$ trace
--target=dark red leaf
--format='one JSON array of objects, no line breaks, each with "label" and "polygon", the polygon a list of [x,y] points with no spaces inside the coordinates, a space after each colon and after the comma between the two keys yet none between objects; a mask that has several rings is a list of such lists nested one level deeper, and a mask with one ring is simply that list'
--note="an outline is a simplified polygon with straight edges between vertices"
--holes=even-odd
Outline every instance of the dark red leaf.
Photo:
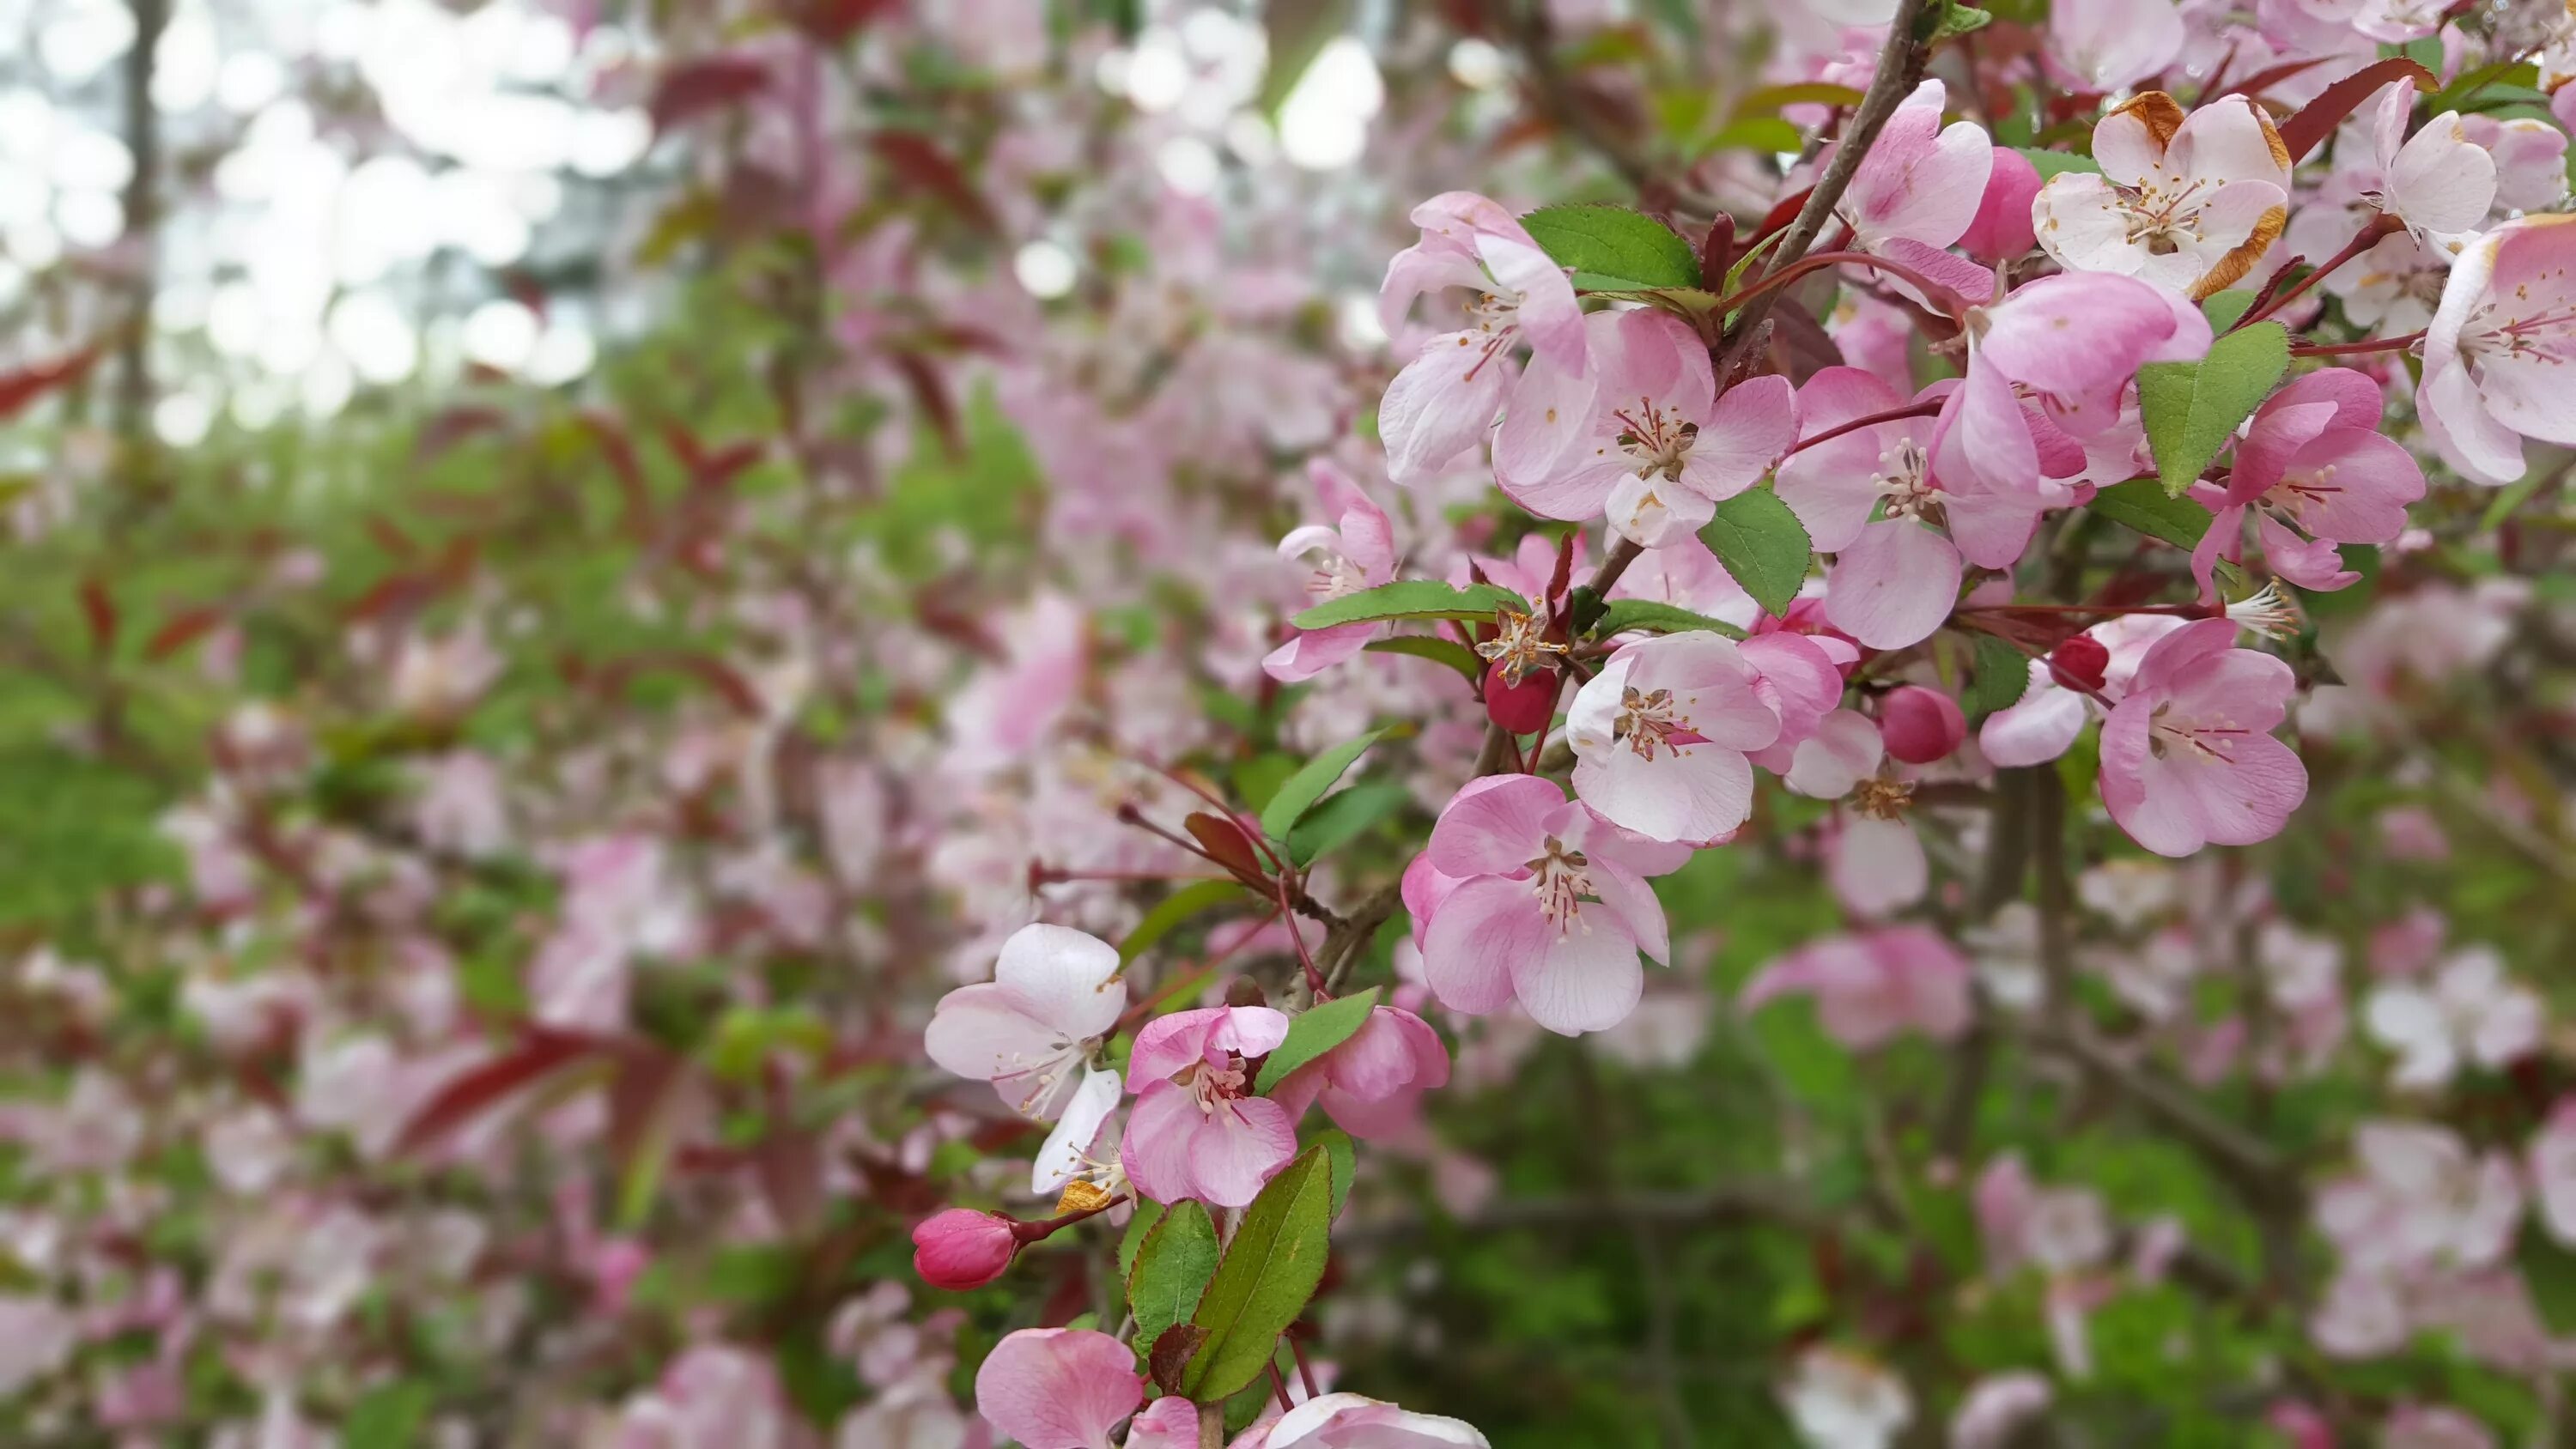
[{"label": "dark red leaf", "polygon": [[219,606],[201,606],[182,611],[172,616],[151,637],[145,647],[146,657],[156,661],[169,657],[210,632],[225,619],[225,610]]},{"label": "dark red leaf", "polygon": [[912,187],[928,192],[964,219],[980,227],[991,230],[996,224],[993,213],[956,162],[927,137],[908,131],[882,131],[873,137],[870,145],[896,176]]},{"label": "dark red leaf", "polygon": [[923,415],[937,432],[950,457],[962,456],[965,446],[962,430],[954,404],[941,373],[925,356],[914,351],[898,351],[891,354],[891,359],[905,381]]},{"label": "dark red leaf", "polygon": [[783,7],[789,22],[824,45],[837,45],[895,7],[896,0],[792,0]]},{"label": "dark red leaf", "polygon": [[508,421],[507,415],[499,409],[487,406],[466,405],[441,410],[424,424],[415,440],[415,456],[424,461],[433,460],[468,438],[501,429]]},{"label": "dark red leaf", "polygon": [[1187,1366],[1209,1337],[1209,1330],[1194,1323],[1182,1323],[1166,1328],[1150,1347],[1149,1368],[1153,1380],[1167,1393],[1177,1393]]},{"label": "dark red leaf", "polygon": [[2324,63],[2324,56],[2292,61],[2257,72],[2239,83],[2230,85],[2220,94],[2239,93],[2258,98],[2271,87]]},{"label": "dark red leaf", "polygon": [[2412,79],[2420,91],[2429,92],[2439,87],[2438,79],[2420,63],[2401,57],[2391,57],[2374,63],[2326,87],[2314,100],[2279,124],[2278,131],[2294,165],[2311,153],[2366,99],[2383,86],[2400,79]]},{"label": "dark red leaf", "polygon": [[720,109],[739,104],[768,86],[768,69],[758,61],[737,57],[717,57],[682,65],[664,74],[647,107],[657,135]]},{"label": "dark red leaf", "polygon": [[[1813,189],[1809,187],[1796,192],[1777,203],[1754,230],[1752,240],[1756,242],[1786,228],[1802,210]],[[1718,277],[1702,279],[1714,291],[1725,281],[1722,272]]]},{"label": "dark red leaf", "polygon": [[1196,812],[1186,818],[1184,826],[1210,856],[1256,889],[1267,890],[1269,884],[1258,854],[1240,825],[1226,817],[1207,812]]},{"label": "dark red leaf", "polygon": [[532,1026],[517,1048],[464,1073],[438,1090],[406,1126],[396,1144],[396,1152],[413,1152],[451,1133],[511,1095],[568,1066],[611,1048],[609,1042],[591,1035]]},{"label": "dark red leaf", "polygon": [[0,374],[0,419],[5,419],[22,410],[44,394],[75,382],[93,366],[101,354],[94,346],[63,357]]},{"label": "dark red leaf", "polygon": [[79,599],[89,630],[94,654],[102,658],[112,651],[119,629],[119,611],[105,586],[95,575],[84,580],[79,589]]}]

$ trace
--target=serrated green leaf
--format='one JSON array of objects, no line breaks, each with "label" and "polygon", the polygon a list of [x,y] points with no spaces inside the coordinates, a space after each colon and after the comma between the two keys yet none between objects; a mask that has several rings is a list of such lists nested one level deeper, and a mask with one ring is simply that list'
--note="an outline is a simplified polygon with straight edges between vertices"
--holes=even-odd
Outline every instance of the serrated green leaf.
[{"label": "serrated green leaf", "polygon": [[1375,729],[1311,758],[1282,784],[1262,810],[1259,821],[1265,835],[1272,841],[1284,843],[1298,821],[1308,812],[1361,755],[1387,731]]},{"label": "serrated green leaf", "polygon": [[1747,636],[1744,630],[1727,622],[1661,602],[1639,599],[1612,600],[1601,615],[1593,632],[1597,637],[1608,638],[1620,633],[1643,629],[1661,633],[1708,630],[1739,641]]},{"label": "serrated green leaf", "polygon": [[2185,549],[2196,548],[2213,519],[2209,511],[2187,497],[2172,497],[2153,479],[2133,479],[2099,491],[2089,506],[2092,510],[2131,529]]},{"label": "serrated green leaf", "polygon": [[1690,244],[1665,224],[1629,208],[1604,205],[1570,204],[1541,208],[1520,218],[1523,226],[1552,259],[1574,271],[1577,289],[1601,291],[1641,291],[1662,288],[1697,288],[1701,281],[1696,255]]},{"label": "serrated green leaf", "polygon": [[2215,293],[2201,301],[2200,307],[2215,334],[2223,334],[2237,322],[2252,305],[2255,299],[2255,292],[2231,289]]},{"label": "serrated green leaf", "polygon": [[1205,1208],[1195,1201],[1182,1201],[1166,1211],[1142,1241],[1127,1278],[1129,1307],[1136,1320],[1135,1342],[1151,1344],[1169,1327],[1189,1321],[1221,1258],[1217,1229]]},{"label": "serrated green leaf", "polygon": [[1365,647],[1366,651],[1412,656],[1443,664],[1457,671],[1472,682],[1480,682],[1485,672],[1485,662],[1468,647],[1452,639],[1426,635],[1404,635],[1370,641]]},{"label": "serrated green leaf", "polygon": [[1462,589],[1434,580],[1400,580],[1319,604],[1296,615],[1291,622],[1300,630],[1315,630],[1351,623],[1401,619],[1452,618],[1489,621],[1498,608],[1528,609],[1528,601],[1513,591],[1493,584],[1479,584]]},{"label": "serrated green leaf", "polygon": [[1388,783],[1364,783],[1327,797],[1292,828],[1286,842],[1292,861],[1301,868],[1347,844],[1399,810],[1413,798],[1405,786]]},{"label": "serrated green leaf", "polygon": [[1119,1246],[1117,1260],[1122,1281],[1131,1274],[1144,1240],[1159,1221],[1165,1210],[1163,1205],[1139,1196]]},{"label": "serrated green leaf", "polygon": [[1184,1392],[1197,1403],[1217,1402],[1245,1387],[1270,1364],[1279,1336],[1296,1320],[1320,1282],[1326,1263],[1331,1216],[1331,1173],[1325,1150],[1311,1147],[1271,1181],[1246,1211],[1192,1318],[1210,1336],[1186,1371]]},{"label": "serrated green leaf", "polygon": [[1155,904],[1119,945],[1122,966],[1135,960],[1190,918],[1229,902],[1247,898],[1246,890],[1234,880],[1201,880],[1184,885]]},{"label": "serrated green leaf", "polygon": [[2021,650],[1997,636],[1981,634],[1975,640],[1973,676],[1960,701],[1965,713],[1973,718],[2007,708],[2019,702],[2029,686],[2028,658]]},{"label": "serrated green leaf", "polygon": [[1809,537],[1794,513],[1767,488],[1751,490],[1717,504],[1712,521],[1700,530],[1699,537],[1710,547],[1730,575],[1772,616],[1783,617],[1806,579],[1812,553]]},{"label": "serrated green leaf", "polygon": [[2261,321],[2216,340],[2205,359],[2195,362],[2149,363],[2138,372],[2142,422],[2166,492],[2177,497],[2184,493],[2225,447],[2238,427],[2265,399],[2287,369],[2289,358],[2287,332],[2277,323]]},{"label": "serrated green leaf", "polygon": [[2102,168],[2091,157],[2037,147],[2014,147],[2016,151],[2031,163],[2044,181],[2062,174],[2074,173],[2100,174]]},{"label": "serrated green leaf", "polygon": [[1347,1040],[1366,1024],[1382,990],[1373,986],[1362,992],[1319,1004],[1293,1018],[1285,1041],[1268,1056],[1255,1087],[1259,1093],[1267,1094],[1292,1073]]},{"label": "serrated green leaf", "polygon": [[352,1407],[342,1426],[342,1441],[347,1449],[408,1449],[418,1441],[420,1429],[434,1403],[432,1392],[427,1384],[406,1380],[379,1385],[360,1398]]}]

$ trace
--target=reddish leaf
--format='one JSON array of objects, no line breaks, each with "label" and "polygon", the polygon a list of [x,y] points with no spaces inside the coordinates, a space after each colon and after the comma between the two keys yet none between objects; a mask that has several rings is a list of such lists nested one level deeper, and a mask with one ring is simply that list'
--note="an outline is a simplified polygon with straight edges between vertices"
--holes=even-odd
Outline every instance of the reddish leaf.
[{"label": "reddish leaf", "polygon": [[647,107],[657,135],[710,113],[741,103],[768,86],[768,69],[758,61],[738,57],[717,57],[682,65],[664,74]]},{"label": "reddish leaf", "polygon": [[753,1165],[773,1215],[793,1232],[807,1231],[819,1221],[824,1203],[824,1187],[819,1139],[810,1131],[780,1130],[763,1139],[754,1150]]},{"label": "reddish leaf", "polygon": [[926,136],[906,131],[883,131],[872,137],[871,145],[883,162],[903,181],[934,196],[966,220],[987,230],[997,225],[991,210],[956,163]]},{"label": "reddish leaf", "polygon": [[1186,1367],[1209,1337],[1209,1330],[1194,1323],[1181,1323],[1164,1330],[1154,1341],[1149,1351],[1149,1371],[1155,1383],[1167,1393],[1177,1393]]},{"label": "reddish leaf", "polygon": [[654,526],[654,502],[632,442],[621,423],[612,416],[593,410],[580,413],[579,421],[597,443],[616,478],[627,506],[629,534],[640,541],[650,537]]},{"label": "reddish leaf", "polygon": [[438,1090],[406,1126],[396,1145],[396,1152],[413,1152],[451,1133],[511,1095],[564,1068],[609,1049],[609,1044],[596,1036],[533,1026],[517,1048],[468,1071]]},{"label": "reddish leaf", "polygon": [[942,375],[921,353],[910,351],[898,351],[891,354],[891,360],[904,378],[921,412],[937,432],[947,452],[952,458],[962,456],[965,444],[957,412]]},{"label": "reddish leaf", "polygon": [[1241,826],[1228,818],[1208,812],[1196,812],[1186,818],[1184,826],[1210,856],[1256,889],[1268,891],[1269,882],[1258,855]]},{"label": "reddish leaf", "polygon": [[2324,56],[2293,61],[2265,69],[2248,77],[2242,82],[2229,85],[2221,94],[2238,93],[2257,98],[2271,87],[2324,63]]},{"label": "reddish leaf", "polygon": [[464,440],[483,433],[501,430],[507,423],[507,414],[494,407],[469,405],[445,409],[430,418],[421,428],[415,440],[415,456],[422,461],[434,460]]},{"label": "reddish leaf", "polygon": [[[1792,223],[1803,208],[1813,189],[1809,187],[1796,192],[1777,203],[1754,230],[1750,241],[1757,242],[1783,229]],[[1719,277],[1702,279],[1714,289],[1723,279],[1722,272]]]},{"label": "reddish leaf", "polygon": [[94,575],[82,582],[79,591],[79,599],[89,630],[94,654],[103,658],[112,651],[119,629],[119,611],[103,583]]},{"label": "reddish leaf", "polygon": [[2294,165],[2322,144],[2354,109],[2380,88],[2399,79],[2412,79],[2420,91],[2429,92],[2439,87],[2438,79],[2422,65],[2402,57],[2391,57],[2374,63],[2326,87],[2314,100],[2279,124],[2278,131]]},{"label": "reddish leaf", "polygon": [[44,394],[75,382],[93,366],[101,354],[94,346],[63,357],[0,374],[0,419],[5,419],[22,410]]},{"label": "reddish leaf", "polygon": [[172,616],[151,637],[145,647],[146,658],[157,661],[171,656],[216,628],[225,619],[225,610],[219,606],[201,606],[182,611]]},{"label": "reddish leaf", "polygon": [[896,6],[894,0],[791,0],[783,8],[789,22],[824,45],[837,45]]},{"label": "reddish leaf", "polygon": [[398,561],[409,562],[418,556],[418,546],[396,523],[380,514],[369,514],[364,524],[369,534],[385,552]]}]

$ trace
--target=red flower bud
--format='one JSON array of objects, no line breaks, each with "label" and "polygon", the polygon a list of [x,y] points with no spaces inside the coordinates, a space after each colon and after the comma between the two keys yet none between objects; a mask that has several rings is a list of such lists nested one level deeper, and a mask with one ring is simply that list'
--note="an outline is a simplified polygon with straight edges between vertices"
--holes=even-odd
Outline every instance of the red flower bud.
[{"label": "red flower bud", "polygon": [[1528,673],[1518,684],[1505,684],[1500,660],[1489,666],[1485,676],[1484,697],[1489,720],[1512,734],[1523,735],[1545,730],[1553,718],[1559,680],[1554,670]]},{"label": "red flower bud", "polygon": [[2049,657],[2054,672],[2073,685],[2088,689],[2098,690],[2104,687],[2109,658],[2107,647],[2088,635],[2076,635],[2060,643]]},{"label": "red flower bud", "polygon": [[1929,688],[1908,685],[1894,690],[1880,703],[1879,718],[1883,740],[1888,754],[1908,764],[1928,764],[1950,755],[1965,739],[1966,723],[1959,705],[1948,695]]},{"label": "red flower bud", "polygon": [[916,1246],[914,1265],[921,1278],[933,1287],[951,1290],[972,1289],[993,1281],[1008,1267],[1019,1245],[1012,1220],[991,1213],[964,1209],[952,1209],[935,1215],[916,1226],[911,1235]]},{"label": "red flower bud", "polygon": [[2015,150],[1996,146],[1990,176],[1978,210],[1959,243],[1970,254],[1991,265],[2024,254],[2036,245],[2031,206],[2043,182],[2032,162]]}]

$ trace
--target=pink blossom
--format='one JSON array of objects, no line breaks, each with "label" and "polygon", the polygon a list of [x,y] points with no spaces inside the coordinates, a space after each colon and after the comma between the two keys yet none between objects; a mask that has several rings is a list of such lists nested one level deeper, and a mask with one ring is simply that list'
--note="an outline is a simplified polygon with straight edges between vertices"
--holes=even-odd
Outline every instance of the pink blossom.
[{"label": "pink blossom", "polygon": [[1820,1449],[1889,1449],[1913,1416],[1915,1406],[1900,1374],[1857,1352],[1822,1344],[1801,1352],[1791,1377],[1778,1390],[1782,1403],[1805,1442]]},{"label": "pink blossom", "polygon": [[2180,55],[2185,39],[2184,21],[2172,0],[2060,0],[2051,9],[2047,31],[2051,56],[2081,81],[2086,90],[2117,93],[2165,70]]},{"label": "pink blossom", "polygon": [[[1498,203],[1471,193],[1449,191],[1420,204],[1411,215],[1423,237],[1391,260],[1380,296],[1380,318],[1390,333],[1397,331],[1414,298],[1426,290],[1465,288],[1478,293],[1469,328],[1433,337],[1387,387],[1378,414],[1392,480],[1403,485],[1437,469],[1475,445],[1505,402],[1511,349],[1524,340],[1533,348],[1534,362],[1552,380],[1545,395],[1559,405],[1580,397],[1588,412],[1591,372],[1582,313],[1567,275]],[[1526,376],[1512,392],[1514,409],[1541,407]]]},{"label": "pink blossom", "polygon": [[1126,1008],[1126,992],[1117,949],[1085,933],[1062,926],[1031,924],[1013,933],[1002,945],[993,982],[960,987],[940,999],[925,1035],[925,1049],[934,1062],[959,1076],[991,1082],[1004,1102],[1022,1114],[1050,1121],[1061,1115],[1083,1084],[1081,1069]]},{"label": "pink blossom", "polygon": [[1877,723],[1853,709],[1836,709],[1820,720],[1814,732],[1795,747],[1789,769],[1781,775],[1784,784],[1790,791],[1818,799],[1837,799],[1849,793],[1863,779],[1875,773],[1884,753]]},{"label": "pink blossom", "polygon": [[2402,446],[2378,432],[2383,397],[2377,385],[2351,369],[2327,368],[2302,377],[2273,395],[2255,414],[2236,448],[2233,468],[2224,488],[2205,484],[2194,493],[2216,515],[2192,557],[2206,599],[2218,598],[2211,573],[2221,551],[2232,551],[2249,511],[2257,518],[2265,552],[2276,573],[2305,589],[2338,589],[2359,578],[2342,568],[2336,544],[2381,544],[2394,541],[2405,527],[2407,506],[2423,497],[2425,485],[2420,467]]},{"label": "pink blossom", "polygon": [[2562,367],[2576,356],[2576,281],[2569,269],[2576,256],[2576,214],[2528,216],[2493,228],[2458,255],[2425,339],[2417,408],[2428,435],[2446,462],[2472,481],[2501,486],[2523,476],[2522,436],[2564,446],[2576,445],[2576,393],[2566,387]]},{"label": "pink blossom", "polygon": [[1472,1426],[1453,1418],[1415,1413],[1353,1393],[1336,1392],[1301,1402],[1267,1424],[1257,1426],[1236,1439],[1231,1449],[1450,1449],[1450,1445],[1486,1449],[1488,1439]]},{"label": "pink blossom", "polygon": [[[2096,706],[2084,694],[2059,682],[2048,659],[2031,660],[2028,683],[2022,700],[1989,716],[1980,729],[1979,748],[1989,763],[2003,768],[2041,764],[2057,759],[2072,745]],[[2125,694],[2129,681],[2151,645],[2182,625],[2183,621],[2168,615],[2127,615],[2097,626],[2074,639],[2100,647],[2104,661],[2099,693],[2114,704]]]},{"label": "pink blossom", "polygon": [[1155,1400],[1131,1422],[1124,1449],[1197,1449],[1200,1442],[1198,1433],[1199,1413],[1196,1403],[1177,1395],[1167,1395]]},{"label": "pink blossom", "polygon": [[2376,1121],[2363,1123],[2353,1135],[2359,1173],[2328,1182],[2314,1195],[2314,1218],[2321,1232],[2337,1246],[2347,1269],[2365,1273],[2404,1272],[2433,1267],[2480,1268],[2497,1262],[2508,1250],[2522,1214],[2523,1194],[2512,1159],[2498,1151],[2478,1155],[2448,1128],[2406,1122]]},{"label": "pink blossom", "polygon": [[2493,157],[2495,173],[2495,204],[2513,212],[2549,210],[2567,198],[2569,188],[2566,168],[2567,132],[2534,116],[2502,118],[2482,113],[2461,118],[2467,136]]},{"label": "pink blossom", "polygon": [[1712,841],[1738,828],[1750,812],[1753,780],[1747,754],[1772,744],[1781,734],[1780,716],[1757,692],[1762,679],[1735,643],[1709,631],[1693,631],[1627,644],[1577,694],[1567,714],[1567,736],[1576,760],[1572,779],[1577,796],[1612,823],[1658,841]]},{"label": "pink blossom", "polygon": [[1538,776],[1502,776],[1473,782],[1445,807],[1424,856],[1429,870],[1456,882],[1437,906],[1421,944],[1427,981],[1445,1007],[1474,1016],[1489,1013],[1516,999],[1539,1025],[1568,1036],[1618,1024],[1636,1005],[1644,984],[1640,952],[1662,962],[1670,952],[1664,914],[1645,878],[1678,868],[1689,852],[1631,835]]},{"label": "pink blossom", "polygon": [[2043,182],[2034,164],[2017,150],[1999,146],[1993,148],[1990,173],[1975,217],[1957,240],[1960,247],[1993,266],[2024,255],[2037,245],[2031,216],[2033,202]]},{"label": "pink blossom", "polygon": [[2092,152],[2101,172],[2067,172],[2048,180],[2033,205],[2039,245],[2070,271],[2107,272],[2136,277],[2198,300],[2243,278],[2285,226],[2291,159],[2265,113],[2242,94],[2217,98],[2186,115],[2170,96],[2151,90],[2116,107],[2095,126]]},{"label": "pink blossom", "polygon": [[1139,1032],[1128,1064],[1127,1085],[1137,1095],[1120,1153],[1128,1177],[1147,1198],[1168,1203],[1192,1198],[1216,1207],[1245,1207],[1296,1152],[1292,1114],[1277,1100],[1251,1095],[1252,1062],[1271,1053],[1287,1035],[1288,1017],[1271,1008],[1246,1006],[1187,1010],[1154,1020]]},{"label": "pink blossom", "polygon": [[2402,981],[2384,983],[2372,991],[2365,1016],[2371,1035],[2400,1058],[2390,1080],[2401,1088],[2433,1088],[2446,1085],[2466,1062],[2492,1071],[2541,1048],[2547,1010],[2539,995],[2507,978],[2501,956],[2490,947],[2474,947],[2454,954],[2424,986]]},{"label": "pink blossom", "polygon": [[1395,1006],[1377,1006],[1354,1035],[1279,1083],[1272,1094],[1287,1107],[1293,1122],[1309,1101],[1318,1102],[1337,1125],[1362,1140],[1391,1134],[1410,1124],[1422,1093],[1446,1084],[1451,1069],[1447,1050],[1436,1032],[1415,1013]]},{"label": "pink blossom", "polygon": [[2405,1406],[2392,1413],[2384,1425],[2379,1441],[2380,1449],[2494,1449],[2496,1439],[2477,1419],[2458,1409],[2446,1406]]},{"label": "pink blossom", "polygon": [[[1347,475],[1329,461],[1318,457],[1308,464],[1309,478],[1333,524],[1308,524],[1293,530],[1280,541],[1279,552],[1285,558],[1309,560],[1314,567],[1305,590],[1318,605],[1392,580],[1397,558],[1389,518]],[[1305,680],[1358,654],[1383,629],[1379,623],[1354,623],[1301,632],[1263,659],[1264,670],[1273,678],[1287,683]]]},{"label": "pink blossom", "polygon": [[1972,1386],[1951,1420],[1949,1442],[1953,1449],[2010,1449],[2022,1428],[2043,1416],[2053,1400],[2053,1386],[2045,1376],[2025,1369],[1989,1375]]},{"label": "pink blossom", "polygon": [[2238,626],[2229,619],[2195,621],[2166,635],[2146,651],[2127,692],[2102,728],[2100,789],[2113,820],[2138,843],[2160,854],[2182,857],[2210,844],[2250,845],[2276,834],[2307,794],[2307,772],[2295,753],[2268,733],[2283,720],[2296,681],[2288,664],[2275,657],[2233,647]]},{"label": "pink blossom", "polygon": [[1890,116],[1855,172],[1836,209],[1836,216],[1852,228],[1854,244],[1865,251],[1884,252],[1900,241],[1933,251],[1956,243],[1975,217],[1995,160],[1993,144],[1983,129],[1968,120],[1942,126],[1947,92],[1939,79],[1926,79]]},{"label": "pink blossom", "polygon": [[[1495,446],[1496,481],[1512,499],[1542,517],[1582,521],[1605,515],[1619,534],[1650,547],[1680,540],[1711,520],[1715,504],[1744,491],[1769,471],[1796,436],[1795,402],[1786,378],[1754,377],[1716,395],[1707,347],[1687,326],[1666,312],[1639,309],[1593,315],[1587,322],[1599,385],[1582,397],[1553,398],[1534,421],[1507,422]],[[1534,370],[1527,391],[1544,375]]]},{"label": "pink blossom", "polygon": [[1747,1014],[1779,997],[1796,993],[1814,996],[1822,1026],[1837,1042],[1857,1050],[1874,1049],[1911,1030],[1940,1041],[1953,1039],[1966,1029],[1971,1015],[1970,964],[1948,940],[1926,926],[1900,925],[1819,940],[1766,966],[1744,985],[1737,1004]]},{"label": "pink blossom", "polygon": [[2401,78],[2386,89],[2373,119],[2372,134],[2379,204],[2386,213],[2399,219],[2418,240],[2439,247],[2443,238],[2470,230],[2482,224],[2496,196],[2496,158],[2474,141],[2456,108],[2434,116],[2408,137],[2405,131],[2417,97],[2414,80]]},{"label": "pink blossom", "polygon": [[1824,841],[1826,879],[1838,902],[1854,915],[1872,919],[1884,917],[1922,900],[1929,887],[1929,863],[1914,827],[1902,819],[1873,814],[1868,809],[1837,809]]},{"label": "pink blossom", "polygon": [[976,1288],[999,1277],[1016,1255],[1018,1244],[1011,1221],[992,1213],[963,1209],[953,1209],[936,1214],[915,1226],[911,1235],[916,1248],[913,1267],[922,1279],[934,1287],[955,1291]]},{"label": "pink blossom", "polygon": [[1112,1449],[1111,1430],[1144,1403],[1144,1383],[1135,1370],[1135,1353],[1109,1334],[1086,1330],[1045,1328],[1019,1330],[1003,1338],[986,1358],[976,1374],[976,1408],[994,1428],[1030,1449]]},{"label": "pink blossom", "polygon": [[2576,1247],[2576,1097],[2561,1097],[2528,1147],[2529,1172],[2538,1201],[2540,1222],[2558,1243]]}]

